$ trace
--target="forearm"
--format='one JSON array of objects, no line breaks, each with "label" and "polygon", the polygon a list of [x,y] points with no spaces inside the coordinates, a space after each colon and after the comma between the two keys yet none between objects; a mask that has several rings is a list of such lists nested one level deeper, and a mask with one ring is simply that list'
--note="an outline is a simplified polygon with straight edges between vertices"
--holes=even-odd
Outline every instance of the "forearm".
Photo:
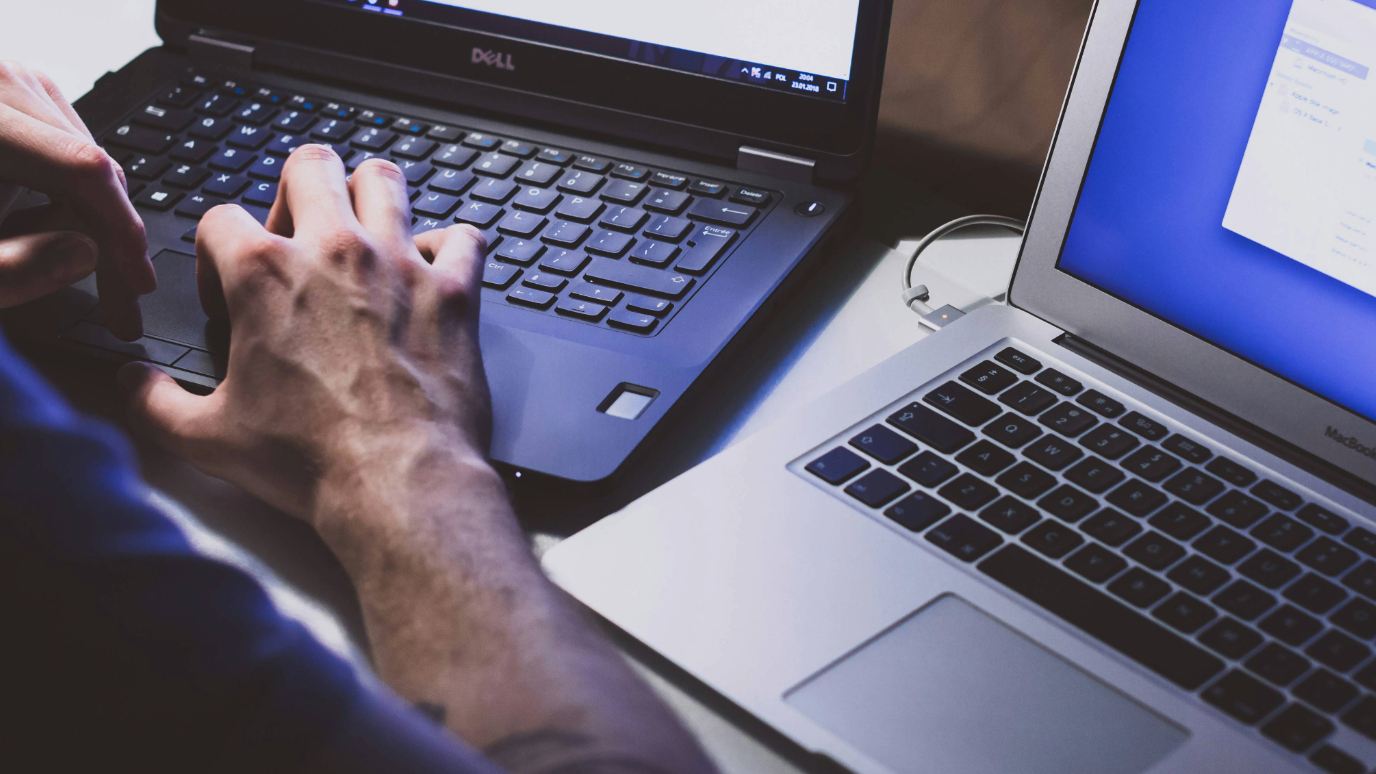
[{"label": "forearm", "polygon": [[397,691],[410,700],[443,707],[448,727],[516,774],[531,772],[705,772],[713,769],[688,734],[630,670],[617,652],[584,620],[572,602],[543,576],[515,519],[500,477],[480,458],[451,451],[458,445],[427,440],[372,447],[378,464],[357,469],[378,471],[365,477],[352,474],[326,484],[317,499],[318,523],[357,525],[368,512],[369,531],[346,530],[327,536],[356,582],[379,673]]}]

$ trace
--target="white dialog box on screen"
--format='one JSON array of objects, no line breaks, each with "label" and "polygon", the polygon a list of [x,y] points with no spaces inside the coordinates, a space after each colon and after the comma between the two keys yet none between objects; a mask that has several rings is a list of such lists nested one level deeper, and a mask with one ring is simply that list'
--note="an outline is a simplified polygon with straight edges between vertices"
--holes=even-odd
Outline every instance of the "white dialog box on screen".
[{"label": "white dialog box on screen", "polygon": [[1372,295],[1376,295],[1376,0],[1295,0],[1224,219],[1223,227]]}]

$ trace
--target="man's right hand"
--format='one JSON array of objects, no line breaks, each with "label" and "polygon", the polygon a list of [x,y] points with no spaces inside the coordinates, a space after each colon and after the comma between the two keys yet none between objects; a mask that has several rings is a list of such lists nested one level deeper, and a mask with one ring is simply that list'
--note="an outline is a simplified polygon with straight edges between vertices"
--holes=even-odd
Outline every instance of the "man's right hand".
[{"label": "man's right hand", "polygon": [[24,303],[71,284],[96,270],[104,322],[118,337],[133,341],[143,334],[137,297],[156,289],[156,277],[149,257],[144,227],[129,199],[123,170],[98,144],[74,110],[47,76],[13,62],[0,62],[0,215],[13,203],[22,187],[46,194],[54,203],[12,217],[0,233],[0,308]]}]

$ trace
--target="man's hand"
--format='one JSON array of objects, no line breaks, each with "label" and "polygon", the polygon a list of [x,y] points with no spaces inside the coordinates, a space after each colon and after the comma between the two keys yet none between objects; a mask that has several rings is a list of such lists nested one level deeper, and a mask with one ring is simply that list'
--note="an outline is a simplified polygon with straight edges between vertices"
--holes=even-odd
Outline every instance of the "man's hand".
[{"label": "man's hand", "polygon": [[201,222],[197,246],[201,301],[211,316],[227,316],[232,328],[227,379],[208,397],[192,396],[149,365],[130,364],[120,374],[133,424],[208,472],[234,482],[314,524],[354,580],[379,675],[404,698],[437,707],[449,728],[515,774],[559,771],[676,774],[703,774],[713,767],[676,721],[541,572],[518,525],[501,479],[486,460],[491,412],[477,339],[483,247],[481,235],[465,225],[412,237],[407,183],[395,164],[367,160],[347,182],[342,161],[326,146],[305,146],[289,158],[266,230],[236,206],[217,207]]},{"label": "man's hand", "polygon": [[46,194],[54,204],[15,216],[0,233],[0,308],[20,304],[71,284],[96,269],[104,322],[118,336],[132,341],[143,333],[136,297],[154,291],[156,283],[142,223],[129,200],[123,170],[96,143],[85,125],[48,77],[13,62],[0,62],[0,214],[4,213],[24,187]]},{"label": "man's hand", "polygon": [[[226,380],[210,397],[188,394],[157,369],[131,364],[120,377],[135,394],[131,418],[136,426],[210,473],[242,485],[288,513],[314,520],[320,487],[367,475],[368,466],[388,467],[390,455],[442,448],[455,464],[485,468],[490,418],[489,400],[477,342],[478,306],[484,243],[480,232],[462,225],[412,238],[407,183],[395,165],[381,160],[366,161],[348,181],[340,158],[324,146],[303,146],[287,160],[278,198],[264,229],[239,206],[218,206],[204,217],[197,233],[198,277],[203,306],[212,318],[227,318],[233,333]],[[315,526],[331,537],[334,525],[316,521]]]}]

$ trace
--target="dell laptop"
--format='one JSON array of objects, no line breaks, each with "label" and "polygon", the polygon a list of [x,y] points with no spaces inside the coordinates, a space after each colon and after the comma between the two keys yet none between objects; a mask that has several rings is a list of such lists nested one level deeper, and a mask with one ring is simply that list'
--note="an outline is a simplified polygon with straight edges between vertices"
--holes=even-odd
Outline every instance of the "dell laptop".
[{"label": "dell laptop", "polygon": [[1376,165],[1376,3],[1371,0],[1098,0],[1030,222],[1007,306],[989,306],[959,319],[769,431],[765,430],[551,550],[545,564],[562,585],[607,620],[803,747],[857,772],[967,774],[1356,774],[1376,768]]},{"label": "dell laptop", "polygon": [[143,300],[147,336],[133,345],[118,341],[102,326],[93,281],[10,316],[14,332],[105,357],[150,360],[186,384],[213,387],[225,374],[226,334],[207,324],[196,298],[193,257],[196,222],[212,206],[233,201],[265,220],[287,155],[305,143],[329,143],[352,169],[372,156],[394,160],[410,181],[416,232],[467,222],[486,233],[490,249],[483,281],[482,346],[495,408],[494,458],[511,470],[578,482],[601,482],[619,469],[745,328],[858,220],[854,183],[867,166],[877,115],[891,0],[605,3],[515,3],[481,0],[159,0],[156,21],[163,44],[101,80],[76,106],[99,140],[125,167],[135,204],[146,222],[161,289]]}]

